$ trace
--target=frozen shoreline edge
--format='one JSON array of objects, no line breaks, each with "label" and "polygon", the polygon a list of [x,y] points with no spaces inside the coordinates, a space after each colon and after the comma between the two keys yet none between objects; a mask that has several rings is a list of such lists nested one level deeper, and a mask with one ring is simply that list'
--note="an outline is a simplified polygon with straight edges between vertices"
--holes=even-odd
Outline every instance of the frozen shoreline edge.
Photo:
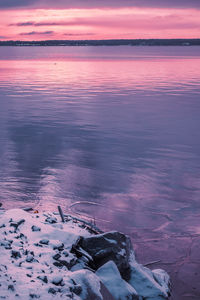
[{"label": "frozen shoreline edge", "polygon": [[65,216],[65,222],[61,223],[59,213],[43,212],[35,214],[31,214],[21,209],[11,209],[13,210],[1,211],[0,218],[0,257],[1,261],[0,272],[0,288],[3,293],[4,299],[30,299],[34,298],[47,299],[60,299],[63,295],[68,299],[98,300],[103,298],[101,291],[101,284],[102,282],[114,299],[120,299],[157,300],[168,299],[170,292],[170,284],[168,274],[162,270],[151,270],[137,263],[132,246],[131,242],[129,237],[116,231],[104,233],[91,223],[69,215]]}]

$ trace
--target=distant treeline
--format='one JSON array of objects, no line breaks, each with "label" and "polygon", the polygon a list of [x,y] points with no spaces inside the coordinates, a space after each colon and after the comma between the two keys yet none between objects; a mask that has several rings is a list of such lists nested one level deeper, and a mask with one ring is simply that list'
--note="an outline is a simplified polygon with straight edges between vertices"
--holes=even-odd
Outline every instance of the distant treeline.
[{"label": "distant treeline", "polygon": [[137,46],[200,46],[200,39],[112,39],[108,40],[57,40],[35,41],[0,41],[0,46],[120,46],[124,45]]}]

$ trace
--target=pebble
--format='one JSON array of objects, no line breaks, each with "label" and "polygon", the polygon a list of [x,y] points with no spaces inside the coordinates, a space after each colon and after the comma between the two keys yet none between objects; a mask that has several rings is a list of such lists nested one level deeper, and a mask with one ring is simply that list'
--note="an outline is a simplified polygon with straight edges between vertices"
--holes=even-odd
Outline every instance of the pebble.
[{"label": "pebble", "polygon": [[34,258],[34,256],[30,254],[26,257],[26,262],[32,262]]},{"label": "pebble", "polygon": [[51,224],[56,223],[57,223],[57,218],[53,217],[47,217],[45,221]]},{"label": "pebble", "polygon": [[61,253],[66,257],[69,256],[69,252],[65,250]]},{"label": "pebble", "polygon": [[8,286],[8,290],[11,290],[13,293],[15,289],[13,284],[9,284]]},{"label": "pebble", "polygon": [[48,279],[47,276],[38,276],[37,278],[41,280],[45,283],[48,283]]},{"label": "pebble", "polygon": [[56,294],[54,293],[58,292],[53,288],[49,288],[48,293]]},{"label": "pebble", "polygon": [[54,241],[52,244],[52,246],[54,250],[58,249],[59,250],[63,250],[64,248],[64,244],[59,241]]},{"label": "pebble", "polygon": [[73,287],[73,291],[76,295],[80,295],[82,291],[82,289],[81,285],[76,285]]},{"label": "pebble", "polygon": [[33,225],[31,228],[33,232],[40,231],[41,231],[41,228],[37,226]]},{"label": "pebble", "polygon": [[53,258],[53,259],[57,260],[62,256],[58,253],[54,255]]},{"label": "pebble", "polygon": [[47,239],[43,239],[38,242],[45,245],[47,245],[49,244],[49,240]]},{"label": "pebble", "polygon": [[61,285],[63,281],[63,277],[61,276],[56,276],[52,279],[52,283],[56,285]]},{"label": "pebble", "polygon": [[21,256],[20,252],[16,250],[12,250],[11,253],[11,257],[16,258],[16,259],[21,258]]}]

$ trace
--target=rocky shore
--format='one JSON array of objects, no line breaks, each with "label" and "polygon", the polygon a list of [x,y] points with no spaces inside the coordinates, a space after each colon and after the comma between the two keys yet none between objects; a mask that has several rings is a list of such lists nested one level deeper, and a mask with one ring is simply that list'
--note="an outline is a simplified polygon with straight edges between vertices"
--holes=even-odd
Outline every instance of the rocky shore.
[{"label": "rocky shore", "polygon": [[90,227],[85,223],[70,216],[65,216],[62,222],[58,213],[47,212],[37,213],[30,213],[20,209],[14,209],[6,211],[1,211],[0,217],[0,299],[43,299],[60,299],[91,300],[110,299],[123,300],[127,299],[142,300],[159,300],[168,299],[170,293],[169,282],[169,277],[167,273],[161,269],[151,270],[141,265],[136,261],[131,242],[128,236],[116,231],[101,233],[95,228]]}]

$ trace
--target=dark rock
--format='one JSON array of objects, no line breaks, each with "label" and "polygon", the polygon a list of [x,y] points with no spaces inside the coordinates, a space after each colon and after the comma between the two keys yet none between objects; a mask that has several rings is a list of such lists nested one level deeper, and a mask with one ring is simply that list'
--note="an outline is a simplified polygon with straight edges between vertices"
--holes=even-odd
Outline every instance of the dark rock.
[{"label": "dark rock", "polygon": [[48,283],[48,279],[47,276],[38,276],[37,278],[44,282],[44,283]]},{"label": "dark rock", "polygon": [[21,256],[20,252],[16,250],[12,250],[11,253],[11,257],[15,258],[16,259],[21,258]]},{"label": "dark rock", "polygon": [[11,221],[10,226],[17,227],[18,227],[18,223],[16,222],[12,222]]},{"label": "dark rock", "polygon": [[45,245],[47,245],[49,244],[49,240],[47,239],[43,239],[38,242]]},{"label": "dark rock", "polygon": [[36,294],[31,294],[33,293],[29,294],[30,298],[40,298],[40,296]]},{"label": "dark rock", "polygon": [[53,265],[57,267],[62,268],[63,266],[63,264],[61,262],[57,261],[52,263],[54,264]]},{"label": "dark rock", "polygon": [[62,265],[62,266],[66,266],[69,270],[70,269],[76,264],[77,260],[76,258],[72,258],[72,259],[68,261],[64,260],[59,260],[59,263],[63,264]]},{"label": "dark rock", "polygon": [[23,208],[23,210],[27,212],[32,211],[33,211],[33,208],[27,207],[28,208]]},{"label": "dark rock", "polygon": [[19,237],[22,238],[27,239],[27,236],[26,236],[22,233],[21,232]]},{"label": "dark rock", "polygon": [[80,295],[82,291],[82,289],[81,285],[76,285],[73,287],[73,291],[76,295]]},{"label": "dark rock", "polygon": [[62,251],[64,249],[64,245],[65,244],[61,243],[58,245],[54,245],[53,249],[55,250],[59,249],[57,250]]},{"label": "dark rock", "polygon": [[15,222],[11,222],[10,225],[11,226],[15,228],[15,232],[21,224],[25,222],[25,220],[23,219],[19,220],[21,221]]},{"label": "dark rock", "polygon": [[57,260],[62,256],[58,253],[54,255],[53,258],[55,260]]},{"label": "dark rock", "polygon": [[38,247],[43,247],[42,244],[36,243],[33,244]]},{"label": "dark rock", "polygon": [[96,269],[103,265],[110,260],[114,261],[118,268],[123,278],[126,279],[129,275],[129,271],[130,267],[129,263],[130,257],[132,250],[132,245],[129,237],[119,232],[114,231],[110,232],[93,236],[87,238],[83,238],[79,241],[79,245],[88,253],[92,256]]},{"label": "dark rock", "polygon": [[56,223],[57,223],[57,218],[53,217],[47,217],[45,221],[51,224]]},{"label": "dark rock", "polygon": [[55,277],[52,281],[53,284],[59,286],[60,284],[61,286],[63,282],[63,278],[60,276],[56,276],[58,277]]},{"label": "dark rock", "polygon": [[9,285],[8,286],[8,290],[14,291],[15,289],[13,285],[11,284]]},{"label": "dark rock", "polygon": [[41,231],[41,228],[37,226],[33,225],[31,228],[33,232],[37,231]]},{"label": "dark rock", "polygon": [[0,246],[4,246],[4,248],[8,250],[8,249],[12,249],[11,245],[13,241],[11,240],[4,240],[0,242]]},{"label": "dark rock", "polygon": [[68,269],[70,267],[70,263],[65,260],[59,260],[59,264],[60,263],[63,265],[61,266],[66,266]]},{"label": "dark rock", "polygon": [[34,260],[34,256],[30,254],[26,257],[26,262],[32,262]]},{"label": "dark rock", "polygon": [[70,256],[69,255],[68,251],[65,250],[61,253],[66,257]]},{"label": "dark rock", "polygon": [[53,288],[49,288],[48,293],[50,293],[55,294],[56,292],[57,291]]}]

